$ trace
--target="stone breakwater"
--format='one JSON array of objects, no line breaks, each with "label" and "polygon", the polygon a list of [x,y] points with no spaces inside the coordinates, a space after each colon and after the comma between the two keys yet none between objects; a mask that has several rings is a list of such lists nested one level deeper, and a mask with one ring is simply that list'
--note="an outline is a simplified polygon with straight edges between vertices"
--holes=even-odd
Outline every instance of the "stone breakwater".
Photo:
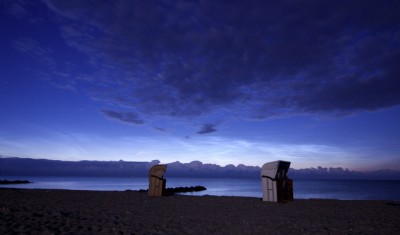
[{"label": "stone breakwater", "polygon": [[23,184],[34,183],[27,180],[0,180],[0,185],[18,184]]}]

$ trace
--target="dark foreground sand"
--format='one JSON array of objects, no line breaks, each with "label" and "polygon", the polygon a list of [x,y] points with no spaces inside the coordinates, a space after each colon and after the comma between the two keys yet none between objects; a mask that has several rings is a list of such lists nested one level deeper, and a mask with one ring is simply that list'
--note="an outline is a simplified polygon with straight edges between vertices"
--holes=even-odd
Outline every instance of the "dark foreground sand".
[{"label": "dark foreground sand", "polygon": [[383,201],[351,201],[329,200],[297,200],[287,203],[268,203],[256,198],[204,196],[173,196],[148,198],[146,193],[132,192],[106,192],[84,191],[50,190],[0,189],[0,234],[400,234],[400,205],[395,202]]}]

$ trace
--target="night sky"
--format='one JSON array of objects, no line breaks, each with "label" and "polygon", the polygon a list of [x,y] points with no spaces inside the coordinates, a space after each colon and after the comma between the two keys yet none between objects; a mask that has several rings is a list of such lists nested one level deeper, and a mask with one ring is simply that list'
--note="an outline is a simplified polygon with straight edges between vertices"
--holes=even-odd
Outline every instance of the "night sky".
[{"label": "night sky", "polygon": [[345,0],[319,1],[146,1],[55,1],[51,0],[35,1],[3,0],[0,4],[0,155],[7,156],[71,160],[105,160],[148,161],[157,159],[164,163],[176,161],[185,162],[199,160],[205,163],[258,165],[279,159],[291,161],[294,168],[317,167],[342,167],[357,170],[400,169],[400,0],[358,1]]}]

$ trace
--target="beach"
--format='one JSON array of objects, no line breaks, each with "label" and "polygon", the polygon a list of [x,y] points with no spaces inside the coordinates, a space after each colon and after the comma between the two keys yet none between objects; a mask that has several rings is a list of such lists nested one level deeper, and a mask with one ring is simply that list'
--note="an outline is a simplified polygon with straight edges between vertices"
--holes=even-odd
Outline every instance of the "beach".
[{"label": "beach", "polygon": [[400,203],[391,201],[365,201],[310,199],[300,199],[285,203],[263,202],[260,198],[246,197],[206,196],[191,196],[175,195],[163,197],[148,197],[146,193],[133,191],[88,191],[66,190],[28,189],[0,189],[0,234],[400,234]]}]

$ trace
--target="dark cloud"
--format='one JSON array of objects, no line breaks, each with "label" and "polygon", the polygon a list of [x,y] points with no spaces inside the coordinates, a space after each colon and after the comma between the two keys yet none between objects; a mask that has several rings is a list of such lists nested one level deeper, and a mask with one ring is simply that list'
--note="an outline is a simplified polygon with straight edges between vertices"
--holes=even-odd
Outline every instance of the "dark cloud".
[{"label": "dark cloud", "polygon": [[[98,87],[90,93],[93,98],[129,108],[134,112],[150,117],[151,115],[188,118],[200,117],[222,111],[235,118],[267,118],[273,116],[300,114],[320,114],[324,115],[350,113],[366,110],[376,110],[400,104],[400,88],[398,62],[400,58],[400,2],[387,0],[379,1],[228,1],[62,1],[46,0],[46,4],[56,15],[64,20],[60,29],[65,42],[88,57],[88,69],[78,77],[92,78],[84,80]],[[118,116],[114,117],[125,121],[124,115]],[[132,122],[139,121],[135,115]]]},{"label": "dark cloud", "polygon": [[140,125],[144,123],[144,121],[138,117],[138,115],[134,113],[130,112],[121,112],[106,110],[101,110],[102,113],[106,116],[110,118],[119,120],[119,121],[127,123]]},{"label": "dark cloud", "polygon": [[215,125],[211,124],[204,124],[201,129],[196,133],[201,134],[207,134],[218,131],[215,129]]},{"label": "dark cloud", "polygon": [[167,130],[165,128],[159,127],[154,127],[155,130],[162,132],[166,132]]}]

